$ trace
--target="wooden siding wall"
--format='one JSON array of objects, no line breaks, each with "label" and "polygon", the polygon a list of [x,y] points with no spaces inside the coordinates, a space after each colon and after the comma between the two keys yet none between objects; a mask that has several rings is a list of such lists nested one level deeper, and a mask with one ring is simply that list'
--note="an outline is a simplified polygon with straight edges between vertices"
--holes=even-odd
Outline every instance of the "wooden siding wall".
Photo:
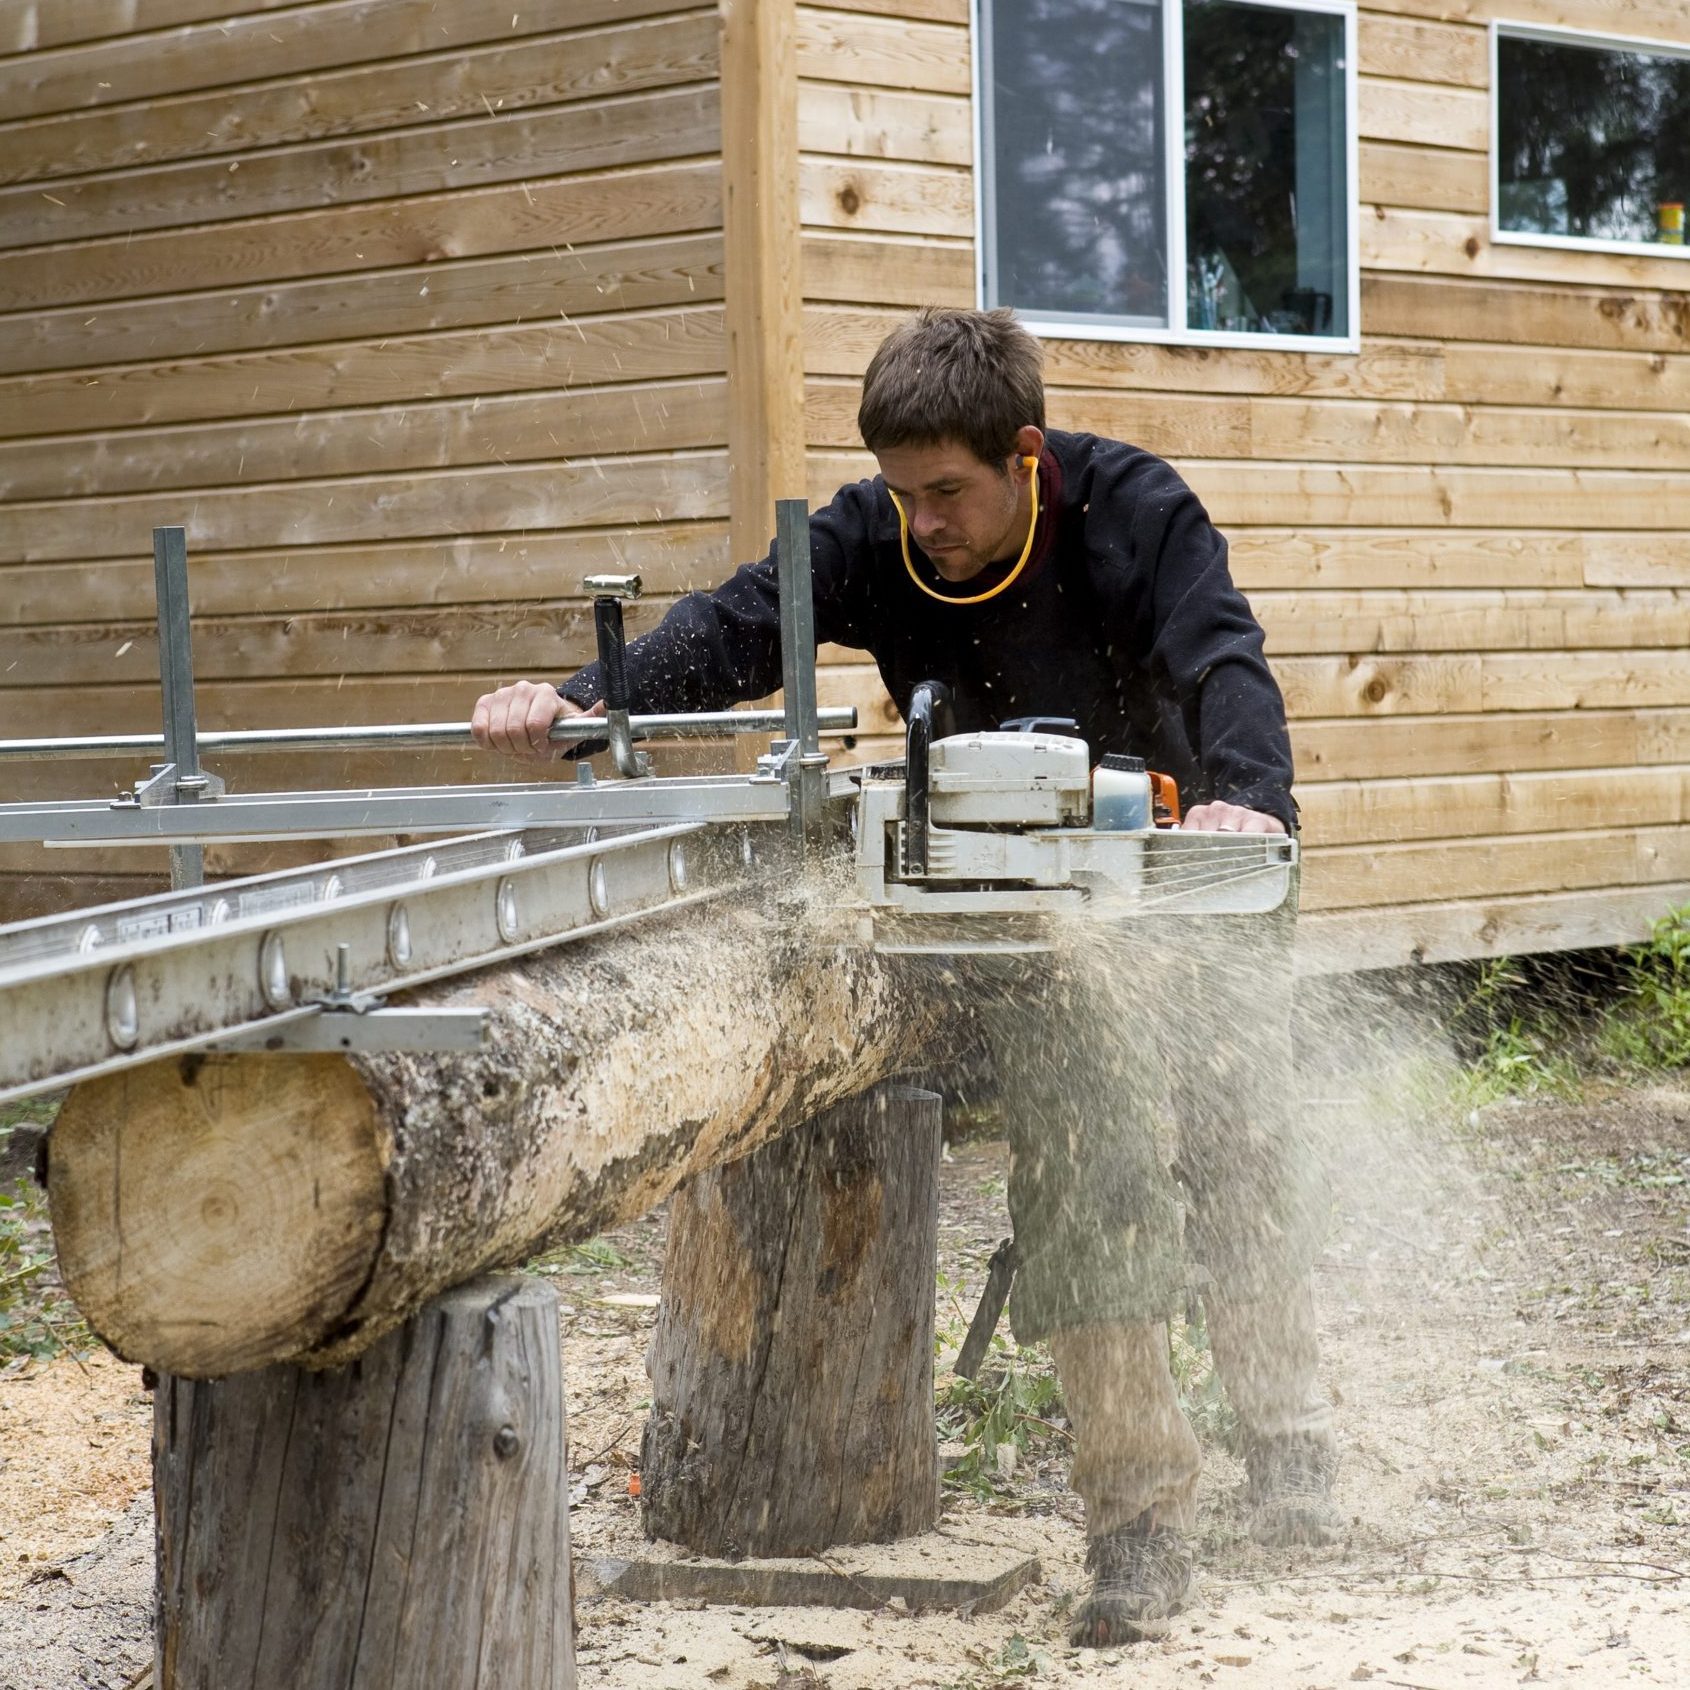
[{"label": "wooden siding wall", "polygon": [[[560,674],[591,654],[591,621],[577,597],[584,571],[638,568],[656,595],[630,622],[647,626],[675,590],[719,577],[728,557],[718,14],[713,0],[234,0],[88,0],[0,0],[0,737],[158,728],[150,528],[187,525],[203,727],[465,718],[478,691],[521,673]],[[54,853],[0,846],[0,918],[134,890],[159,853]],[[274,756],[225,766],[243,787],[453,777],[471,759],[343,759],[333,766]],[[0,765],[5,796],[81,795],[131,784],[136,768]]]},{"label": "wooden siding wall", "polygon": [[[1047,342],[1053,423],[1131,439],[1178,462],[1232,541],[1235,574],[1260,614],[1291,713],[1308,850],[1303,899],[1313,965],[1355,966],[1623,941],[1690,888],[1690,261],[1492,245],[1488,232],[1488,21],[1495,16],[1690,43],[1685,0],[1366,0],[1359,17],[1362,350],[1359,356],[1194,349],[1057,340]],[[877,340],[904,309],[925,302],[973,303],[969,14],[966,0],[836,0],[799,9],[800,135],[811,498],[870,468],[853,429],[860,375]],[[839,653],[823,696],[889,712],[871,672]]]}]

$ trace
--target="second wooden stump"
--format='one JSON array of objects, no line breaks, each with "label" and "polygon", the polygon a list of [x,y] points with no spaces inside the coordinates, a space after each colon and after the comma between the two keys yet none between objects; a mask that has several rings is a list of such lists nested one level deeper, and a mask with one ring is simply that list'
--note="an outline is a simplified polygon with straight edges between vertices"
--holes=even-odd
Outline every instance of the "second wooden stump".
[{"label": "second wooden stump", "polygon": [[938,1516],[938,1467],[933,1405],[934,1284],[941,1105],[936,1093],[888,1083],[845,1103],[764,1148],[696,1179],[672,1199],[662,1305],[647,1357],[654,1402],[642,1444],[642,1508],[646,1531],[709,1556],[798,1556],[839,1544],[888,1541],[929,1530]]}]

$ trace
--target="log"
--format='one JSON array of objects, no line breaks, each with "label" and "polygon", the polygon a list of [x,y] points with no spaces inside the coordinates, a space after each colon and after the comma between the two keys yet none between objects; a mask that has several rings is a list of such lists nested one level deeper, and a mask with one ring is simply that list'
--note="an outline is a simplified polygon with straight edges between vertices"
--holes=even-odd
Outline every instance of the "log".
[{"label": "log", "polygon": [[154,1470],[159,1568],[155,1677],[159,1690],[346,1690],[574,1690],[565,1421],[556,1294],[540,1281],[486,1277],[446,1294],[347,1367],[314,1372],[286,1365],[210,1383],[161,1377],[155,1401]]},{"label": "log", "polygon": [[945,995],[930,964],[836,943],[790,909],[765,913],[735,904],[558,947],[427,990],[409,1001],[490,1008],[491,1045],[473,1056],[194,1056],[154,1063],[76,1087],[55,1124],[49,1144],[49,1200],[63,1279],[94,1330],[121,1356],[182,1377],[211,1378],[289,1360],[323,1367],[348,1361],[448,1286],[646,1212],[688,1177],[734,1157],[908,1065],[940,1023]]},{"label": "log", "polygon": [[889,1083],[828,1111],[804,1129],[693,1180],[671,1199],[662,1307],[647,1353],[654,1402],[642,1441],[641,1498],[646,1533],[712,1556],[806,1556],[839,1544],[889,1541],[931,1528],[939,1512],[938,1456],[932,1404],[941,1106],[937,1093]]}]

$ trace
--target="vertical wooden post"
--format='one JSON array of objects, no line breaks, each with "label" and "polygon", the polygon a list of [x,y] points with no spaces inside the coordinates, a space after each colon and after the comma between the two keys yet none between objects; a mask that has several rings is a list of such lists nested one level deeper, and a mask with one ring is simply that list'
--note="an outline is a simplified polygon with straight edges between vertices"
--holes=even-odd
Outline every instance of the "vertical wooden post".
[{"label": "vertical wooden post", "polygon": [[647,1531],[708,1555],[808,1555],[837,1544],[892,1540],[931,1528],[939,1508],[932,1381],[941,1100],[933,1093],[891,1083],[849,1101],[751,1155],[698,1177],[671,1200],[663,1302],[648,1354],[654,1404],[642,1445],[642,1508]]},{"label": "vertical wooden post", "polygon": [[160,1379],[155,1408],[154,1464],[159,1576],[155,1677],[160,1690],[403,1690],[574,1690],[563,1391],[556,1293],[542,1282],[488,1277],[449,1292],[346,1368],[316,1373],[284,1365],[212,1382]]},{"label": "vertical wooden post", "polygon": [[797,117],[796,0],[721,0],[722,153],[731,550],[736,565],[762,555],[770,539],[775,500],[806,496]]}]

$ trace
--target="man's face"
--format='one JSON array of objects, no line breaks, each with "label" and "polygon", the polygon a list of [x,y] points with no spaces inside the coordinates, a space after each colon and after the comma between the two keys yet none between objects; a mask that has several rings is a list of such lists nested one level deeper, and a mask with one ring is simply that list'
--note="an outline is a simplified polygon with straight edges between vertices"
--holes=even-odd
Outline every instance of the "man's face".
[{"label": "man's face", "polygon": [[906,513],[912,537],[942,578],[951,583],[967,582],[995,561],[1016,556],[1024,544],[1031,512],[1029,489],[1031,472],[1020,459],[1037,455],[1044,441],[1039,429],[1028,427],[1019,432],[1016,455],[993,463],[980,460],[967,445],[956,442],[889,448],[876,455],[881,473]]}]

